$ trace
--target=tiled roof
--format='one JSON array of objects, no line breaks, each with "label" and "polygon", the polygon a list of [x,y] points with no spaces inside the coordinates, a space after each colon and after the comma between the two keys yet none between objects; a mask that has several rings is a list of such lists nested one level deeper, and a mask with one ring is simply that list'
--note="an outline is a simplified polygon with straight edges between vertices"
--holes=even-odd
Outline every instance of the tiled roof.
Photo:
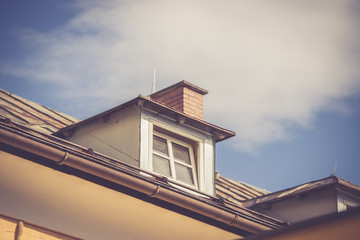
[{"label": "tiled roof", "polygon": [[6,91],[0,89],[0,116],[7,118],[14,122],[40,132],[50,134],[57,131],[62,128],[69,125],[73,124],[79,121],[79,120],[63,113],[58,112],[23,98]]},{"label": "tiled roof", "polygon": [[233,180],[222,176],[218,173],[217,172],[215,181],[216,189],[216,194],[222,198],[227,202],[229,202],[237,205],[242,206],[245,201],[255,198],[263,196],[270,193],[268,191],[256,187],[242,182],[236,181]]}]

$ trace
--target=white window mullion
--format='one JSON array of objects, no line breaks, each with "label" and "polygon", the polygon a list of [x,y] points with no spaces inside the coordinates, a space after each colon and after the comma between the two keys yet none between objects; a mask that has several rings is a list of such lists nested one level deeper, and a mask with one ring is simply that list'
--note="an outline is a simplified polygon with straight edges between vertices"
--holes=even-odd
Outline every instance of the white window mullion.
[{"label": "white window mullion", "polygon": [[191,162],[192,173],[194,184],[197,187],[198,186],[197,181],[197,176],[196,178],[197,174],[196,171],[197,171],[194,157],[194,153],[192,148],[189,148],[190,154],[190,164]]},{"label": "white window mullion", "polygon": [[176,179],[176,174],[174,162],[174,158],[173,154],[172,143],[169,139],[167,139],[167,143],[169,151],[170,162],[170,166],[171,172],[173,178]]}]

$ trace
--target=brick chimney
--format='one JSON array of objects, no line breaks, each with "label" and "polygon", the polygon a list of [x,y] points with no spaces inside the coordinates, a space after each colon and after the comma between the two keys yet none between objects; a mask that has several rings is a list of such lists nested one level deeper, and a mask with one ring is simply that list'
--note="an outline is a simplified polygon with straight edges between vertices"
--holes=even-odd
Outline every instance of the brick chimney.
[{"label": "brick chimney", "polygon": [[176,109],[194,117],[199,119],[203,119],[203,96],[209,92],[203,89],[188,82],[184,80],[167,88],[166,88],[154,93],[150,97],[168,106]]}]

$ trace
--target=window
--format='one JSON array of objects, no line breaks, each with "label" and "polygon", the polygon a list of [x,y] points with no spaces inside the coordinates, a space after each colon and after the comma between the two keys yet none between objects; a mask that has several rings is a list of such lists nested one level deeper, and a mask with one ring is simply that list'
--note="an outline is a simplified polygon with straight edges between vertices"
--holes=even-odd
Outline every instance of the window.
[{"label": "window", "polygon": [[175,122],[163,117],[143,109],[140,127],[140,168],[147,171],[167,177],[171,181],[171,185],[180,189],[195,190],[211,195],[215,195],[215,175],[215,143],[212,135],[189,126]]},{"label": "window", "polygon": [[194,151],[192,145],[186,142],[156,131],[154,131],[153,134],[152,159],[152,167],[154,172],[158,173],[183,183],[197,187],[197,183],[195,161]]}]

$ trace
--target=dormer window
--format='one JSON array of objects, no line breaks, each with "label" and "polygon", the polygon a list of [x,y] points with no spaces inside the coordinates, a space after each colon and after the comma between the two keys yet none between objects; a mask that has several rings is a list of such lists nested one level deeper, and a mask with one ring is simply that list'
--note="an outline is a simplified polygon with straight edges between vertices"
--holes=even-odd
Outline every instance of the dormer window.
[{"label": "dormer window", "polygon": [[137,168],[143,174],[149,177],[156,175],[166,177],[171,186],[194,193],[198,192],[215,195],[215,143],[234,136],[233,132],[208,123],[203,120],[203,95],[207,94],[207,91],[185,81],[178,83],[157,92],[148,97],[140,96],[130,101],[68,127],[62,129],[55,134],[80,145],[90,148],[95,151]]},{"label": "dormer window", "polygon": [[143,109],[142,114],[141,135],[142,143],[140,147],[141,151],[140,158],[140,168],[168,178],[170,183],[182,186],[212,195],[214,194],[214,169],[215,165],[214,158],[214,148],[215,142],[211,135],[206,133],[157,115],[150,111]]},{"label": "dormer window", "polygon": [[152,163],[153,172],[161,174],[180,182],[193,186],[197,187],[197,178],[195,161],[194,150],[192,145],[183,141],[177,139],[166,135],[156,131],[155,130],[153,134]]}]

